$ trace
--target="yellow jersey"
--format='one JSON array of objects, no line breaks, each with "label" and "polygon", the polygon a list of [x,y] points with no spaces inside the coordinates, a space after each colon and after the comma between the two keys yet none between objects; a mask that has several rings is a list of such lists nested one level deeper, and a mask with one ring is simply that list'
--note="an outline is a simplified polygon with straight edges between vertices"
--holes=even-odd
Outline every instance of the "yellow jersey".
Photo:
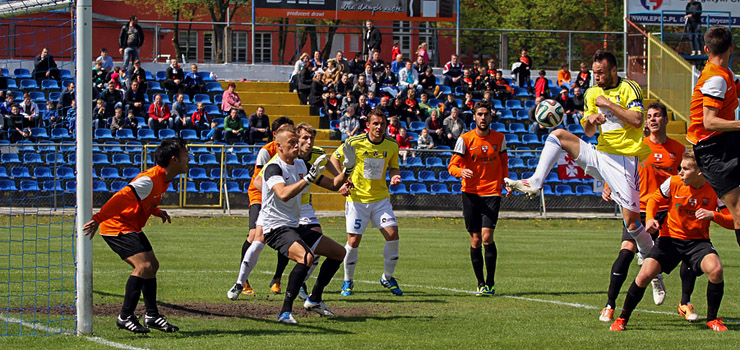
[{"label": "yellow jersey", "polygon": [[630,80],[620,78],[616,87],[605,90],[596,85],[589,88],[585,94],[585,107],[584,116],[581,120],[581,125],[585,127],[588,116],[599,113],[606,117],[606,122],[598,127],[599,135],[596,149],[606,153],[628,156],[636,156],[642,159],[651,153],[650,148],[642,142],[643,138],[643,128],[636,128],[624,122],[607,110],[596,107],[595,101],[598,96],[604,96],[610,101],[627,110],[640,112],[644,114],[644,109],[642,101],[642,91],[638,84]]},{"label": "yellow jersey", "polygon": [[[355,188],[350,193],[347,200],[352,202],[367,203],[376,202],[389,197],[389,192],[386,180],[386,171],[389,169],[399,169],[399,146],[395,139],[386,135],[381,142],[377,144],[372,142],[369,138],[368,133],[359,135],[348,138],[345,142],[351,142],[355,149],[356,161],[355,169],[350,178]],[[343,147],[340,146],[333,154],[341,163],[343,156]]]}]

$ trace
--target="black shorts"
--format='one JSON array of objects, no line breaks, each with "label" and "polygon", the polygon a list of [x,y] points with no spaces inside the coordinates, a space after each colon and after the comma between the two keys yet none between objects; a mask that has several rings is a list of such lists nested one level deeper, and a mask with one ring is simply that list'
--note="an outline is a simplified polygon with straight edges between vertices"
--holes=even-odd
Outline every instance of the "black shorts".
[{"label": "black shorts", "polygon": [[310,230],[314,230],[315,232],[314,228],[319,228],[320,231],[321,229],[321,225],[319,224],[308,224],[306,225],[300,225],[299,227],[305,228]]},{"label": "black shorts", "polygon": [[649,253],[647,257],[655,259],[660,263],[662,272],[668,274],[681,262],[686,263],[694,272],[698,276],[702,275],[701,263],[704,257],[710,254],[718,254],[714,248],[710,240],[706,239],[694,240],[685,240],[662,236],[658,238]]},{"label": "black shorts", "polygon": [[725,132],[709,139],[701,142],[694,146],[694,151],[698,167],[706,179],[710,184],[720,199],[726,194],[732,190],[740,186],[740,131],[733,132]]},{"label": "black shorts", "polygon": [[281,254],[289,258],[289,248],[296,242],[301,242],[306,250],[310,250],[321,238],[323,234],[310,229],[307,225],[294,228],[285,226],[274,229],[269,232],[264,234],[265,242],[268,246],[276,250]]},{"label": "black shorts", "polygon": [[495,229],[497,223],[501,201],[501,196],[481,196],[474,194],[462,192],[463,198],[462,204],[463,208],[463,214],[465,221],[467,231],[471,233],[477,233],[481,232],[482,228],[488,228]]},{"label": "black shorts", "polygon": [[[657,240],[660,230],[662,230],[664,224],[667,217],[668,211],[658,211],[655,215],[655,220],[657,220],[660,225],[660,229],[656,232],[651,235],[653,240]],[[633,237],[629,233],[626,227],[623,224],[623,230],[622,241],[635,241]],[[640,220],[643,227],[646,223],[646,212],[640,212]]]},{"label": "black shorts", "polygon": [[254,203],[249,206],[249,230],[252,230],[256,228],[256,223],[260,213],[262,205],[261,203]]},{"label": "black shorts", "polygon": [[101,235],[114,252],[118,254],[121,258],[123,260],[138,253],[152,251],[152,247],[146,235],[142,232],[132,232],[128,233],[120,233],[116,236],[111,236]]}]

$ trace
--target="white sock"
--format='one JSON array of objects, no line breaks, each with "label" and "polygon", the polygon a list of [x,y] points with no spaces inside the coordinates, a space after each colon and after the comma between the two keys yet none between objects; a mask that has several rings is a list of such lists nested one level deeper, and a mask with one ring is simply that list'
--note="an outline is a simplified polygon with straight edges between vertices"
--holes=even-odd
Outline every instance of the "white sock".
[{"label": "white sock", "polygon": [[344,260],[344,281],[353,280],[356,266],[358,259],[358,248],[353,248],[348,243],[345,245],[346,253]]},{"label": "white sock", "polygon": [[264,247],[264,243],[259,241],[254,241],[250,246],[246,252],[239,272],[238,278],[236,283],[244,285],[250,274],[257,262],[259,258],[261,252]]},{"label": "white sock", "polygon": [[392,241],[386,241],[383,249],[384,265],[384,275],[386,279],[392,278],[398,261],[399,255],[399,240]]},{"label": "white sock", "polygon": [[653,245],[653,241],[651,236],[646,230],[644,226],[638,221],[636,222],[638,228],[632,231],[628,229],[628,233],[634,238],[637,245],[639,251],[646,257]]},{"label": "white sock", "polygon": [[305,280],[304,278],[304,283],[306,283],[310,277],[312,273],[319,264],[320,260],[320,258],[319,256],[315,256],[313,263],[310,267],[308,271]]},{"label": "white sock", "polygon": [[543,149],[541,153],[539,161],[533,176],[528,179],[530,187],[537,189],[541,188],[545,179],[559,159],[562,151],[562,146],[560,140],[550,133],[547,138]]}]

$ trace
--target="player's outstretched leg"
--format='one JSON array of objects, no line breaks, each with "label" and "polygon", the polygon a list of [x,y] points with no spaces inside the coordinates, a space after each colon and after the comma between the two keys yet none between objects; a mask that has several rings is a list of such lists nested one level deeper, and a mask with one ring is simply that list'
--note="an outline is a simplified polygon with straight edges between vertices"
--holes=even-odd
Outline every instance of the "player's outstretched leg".
[{"label": "player's outstretched leg", "polygon": [[247,279],[255,266],[264,247],[264,243],[259,240],[255,240],[247,250],[243,258],[243,260],[236,283],[227,293],[227,297],[232,300],[237,300],[240,294],[254,295],[254,291],[249,287],[251,294],[245,293],[246,287],[249,286]]},{"label": "player's outstretched leg", "polygon": [[678,313],[690,322],[694,322],[698,320],[698,316],[695,312],[690,300],[695,287],[696,275],[691,268],[687,264],[682,262],[680,270],[680,275],[682,287],[682,293],[681,300],[678,307]]},{"label": "player's outstretched leg", "polygon": [[521,192],[530,197],[538,195],[539,191],[542,187],[544,180],[557,162],[562,151],[566,151],[576,159],[579,154],[581,140],[576,136],[562,129],[557,129],[550,133],[547,138],[536,169],[532,177],[520,180],[513,180],[508,178],[504,178],[505,185],[515,191]]},{"label": "player's outstretched leg", "polygon": [[616,299],[627,277],[629,266],[632,261],[635,254],[633,251],[625,247],[631,241],[623,241],[621,249],[617,258],[614,262],[611,269],[610,280],[607,295],[607,302],[598,319],[603,322],[612,322],[616,303]]}]

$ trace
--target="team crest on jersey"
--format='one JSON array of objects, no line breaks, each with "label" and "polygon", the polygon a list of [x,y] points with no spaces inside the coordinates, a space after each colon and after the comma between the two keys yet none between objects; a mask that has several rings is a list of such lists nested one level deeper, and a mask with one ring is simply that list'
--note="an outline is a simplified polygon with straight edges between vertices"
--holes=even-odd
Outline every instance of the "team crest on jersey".
[{"label": "team crest on jersey", "polygon": [[698,202],[697,199],[693,198],[690,198],[689,201],[688,201],[691,206],[696,206],[697,202]]},{"label": "team crest on jersey", "polygon": [[673,153],[669,153],[670,158],[673,159],[675,158],[675,154]]},{"label": "team crest on jersey", "polygon": [[660,161],[662,160],[662,156],[664,156],[660,153],[654,153],[654,157],[656,161]]},{"label": "team crest on jersey", "polygon": [[484,152],[482,153],[487,153],[489,147],[487,145],[483,145],[481,148],[481,150]]}]

